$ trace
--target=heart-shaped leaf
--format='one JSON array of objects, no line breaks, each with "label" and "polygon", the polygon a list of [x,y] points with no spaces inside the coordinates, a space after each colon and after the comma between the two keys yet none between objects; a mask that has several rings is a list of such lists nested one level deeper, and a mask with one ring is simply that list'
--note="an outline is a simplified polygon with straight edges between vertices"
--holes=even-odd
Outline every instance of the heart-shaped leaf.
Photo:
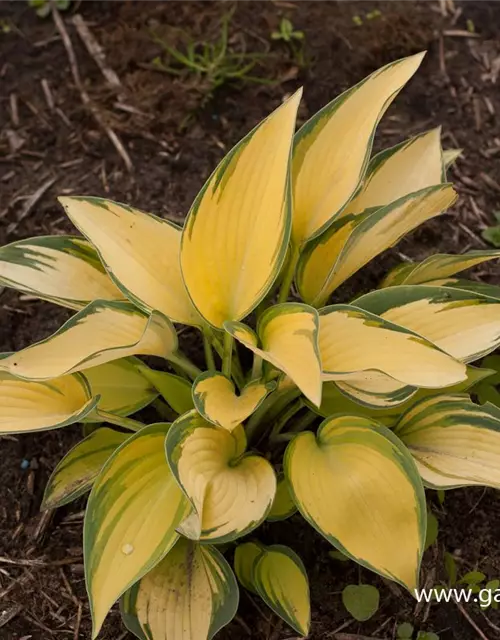
[{"label": "heart-shaped leaf", "polygon": [[360,584],[356,585],[352,584],[346,586],[342,592],[342,600],[345,607],[350,614],[358,621],[363,622],[369,620],[377,611],[379,607],[380,597],[378,589],[372,585]]},{"label": "heart-shaped leaf", "polygon": [[246,442],[242,426],[232,432],[207,422],[195,411],[190,411],[174,422],[169,432],[166,443],[167,456],[170,466],[180,485],[192,503],[194,511],[179,529],[185,536],[194,539],[219,543],[230,541],[242,536],[254,529],[265,519],[271,507],[276,490],[276,477],[270,463],[261,456],[245,454]]},{"label": "heart-shaped leaf", "polygon": [[347,415],[325,419],[316,435],[311,432],[303,432],[290,442],[285,453],[285,472],[290,483],[296,505],[306,520],[337,548],[364,566],[400,583],[413,593],[418,583],[419,568],[425,540],[426,516],[425,494],[417,468],[410,454],[400,440],[388,429],[368,418]]},{"label": "heart-shaped leaf", "polygon": [[205,372],[195,380],[192,392],[195,407],[198,411],[207,421],[231,431],[249,417],[258,407],[268,394],[275,386],[274,382],[268,383],[252,382],[243,388],[240,395],[236,395],[233,383],[225,376],[219,373]]}]

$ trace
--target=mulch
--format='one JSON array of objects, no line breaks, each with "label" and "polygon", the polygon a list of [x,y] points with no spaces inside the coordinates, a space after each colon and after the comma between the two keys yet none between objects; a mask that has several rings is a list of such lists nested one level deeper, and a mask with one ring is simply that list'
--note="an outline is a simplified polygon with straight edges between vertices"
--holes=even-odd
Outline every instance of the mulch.
[{"label": "mulch", "polygon": [[[500,3],[443,1],[439,2],[237,2],[230,26],[230,45],[234,50],[259,53],[261,60],[252,73],[274,83],[229,83],[207,97],[208,86],[185,73],[175,76],[157,70],[152,61],[163,53],[157,39],[182,47],[187,34],[194,40],[217,38],[221,18],[233,5],[226,2],[77,2],[57,20],[39,19],[25,1],[0,3],[0,245],[34,235],[74,232],[55,199],[58,194],[87,194],[112,198],[181,222],[207,176],[232,145],[297,87],[304,85],[304,99],[299,116],[302,122],[332,98],[376,68],[396,58],[425,49],[429,51],[420,70],[387,113],[376,136],[375,149],[390,146],[421,131],[441,125],[446,146],[465,149],[450,175],[461,198],[451,212],[426,224],[348,281],[335,299],[375,287],[386,270],[406,258],[420,259],[432,253],[487,248],[480,232],[494,221],[493,212],[500,210]],[[0,504],[0,637],[7,640],[90,639],[91,625],[84,584],[81,540],[84,499],[48,514],[38,513],[44,485],[55,464],[82,434],[79,426],[42,434],[1,437]],[[420,607],[397,586],[360,569],[360,580],[380,587],[380,610],[368,623],[355,623],[342,607],[340,593],[346,584],[358,581],[358,567],[331,559],[330,546],[295,516],[284,524],[265,525],[260,535],[264,542],[290,544],[303,558],[310,577],[313,613],[311,639],[395,638],[397,624],[408,620],[418,629],[437,632],[442,640],[463,640],[500,637],[499,612],[447,604]],[[492,578],[500,576],[500,498],[493,490],[469,489],[449,492],[443,506],[430,494],[430,503],[440,522],[439,542],[425,554],[423,582],[444,579],[443,552],[453,553],[462,572],[478,568]],[[69,312],[5,289],[0,292],[0,351],[17,350],[51,333],[69,316]],[[296,636],[254,597],[242,592],[239,616],[217,637],[280,640]],[[306,67],[301,67],[285,45],[270,41],[270,35],[284,15],[305,33]],[[123,629],[117,610],[111,611],[102,634],[103,640],[131,638]],[[500,265],[492,263],[475,270],[473,276],[499,285]],[[194,350],[189,331],[182,337],[188,350]],[[96,51],[95,42],[102,46],[103,60]],[[367,18],[376,9],[381,15]]]}]

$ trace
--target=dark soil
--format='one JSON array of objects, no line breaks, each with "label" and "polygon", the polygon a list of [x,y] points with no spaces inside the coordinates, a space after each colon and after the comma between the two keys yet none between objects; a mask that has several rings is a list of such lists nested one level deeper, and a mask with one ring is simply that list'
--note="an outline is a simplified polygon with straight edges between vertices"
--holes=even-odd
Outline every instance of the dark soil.
[{"label": "dark soil", "polygon": [[[275,84],[244,83],[220,88],[212,99],[207,98],[206,87],[186,75],[173,76],[150,69],[151,61],[162,52],[151,36],[152,30],[171,44],[182,44],[182,28],[195,39],[214,37],[229,3],[77,2],[63,17],[76,51],[81,79],[103,121],[117,133],[134,165],[129,173],[114,147],[82,103],[71,74],[65,49],[51,18],[40,20],[24,1],[0,3],[0,245],[28,236],[73,231],[56,202],[56,195],[71,193],[110,197],[180,221],[215,164],[236,141],[300,84],[306,91],[300,114],[302,121],[343,90],[386,62],[427,48],[429,52],[420,70],[382,121],[375,146],[389,146],[423,130],[441,125],[447,146],[464,148],[464,154],[451,173],[461,197],[453,212],[425,225],[350,281],[344,290],[372,288],[387,269],[401,260],[401,255],[419,258],[438,251],[459,252],[484,246],[480,233],[500,207],[500,4],[493,2],[317,2],[238,2],[231,24],[231,47],[268,54],[251,74],[274,80]],[[90,619],[83,578],[81,535],[83,500],[42,517],[38,510],[44,485],[55,464],[81,434],[78,426],[49,433],[1,438],[0,499],[0,637],[4,639],[91,638]],[[343,609],[340,593],[346,584],[358,581],[358,567],[331,559],[329,545],[295,516],[289,522],[264,526],[263,540],[288,544],[303,556],[311,581],[314,639],[367,637],[395,638],[397,624],[408,620],[418,629],[437,632],[442,640],[500,639],[500,614],[490,610],[484,615],[472,604],[461,610],[454,603],[420,607],[400,589],[363,570],[360,579],[381,589],[381,609],[368,623],[355,623]],[[444,551],[456,555],[461,573],[478,567],[491,578],[500,576],[500,499],[496,491],[468,489],[448,493],[443,508],[432,494],[429,498],[440,524],[439,542],[426,553],[421,584],[431,583],[434,569],[442,580]],[[18,349],[53,332],[70,313],[4,289],[0,296],[0,351]],[[239,617],[219,635],[223,639],[277,640],[295,635],[253,597],[242,593]],[[121,80],[121,90],[110,88],[73,28],[72,14],[80,13],[104,48],[107,62]],[[285,15],[306,35],[307,68],[299,68],[284,45],[270,44],[270,35]],[[126,639],[117,611],[110,613],[102,639]],[[499,284],[500,266],[492,265],[476,273],[484,279]],[[365,14],[379,8],[381,15],[369,21]],[[53,101],[44,94],[42,80],[47,81]],[[466,37],[467,24],[479,37]],[[362,26],[355,24],[353,16],[361,16]],[[47,189],[32,200],[42,186]]]}]

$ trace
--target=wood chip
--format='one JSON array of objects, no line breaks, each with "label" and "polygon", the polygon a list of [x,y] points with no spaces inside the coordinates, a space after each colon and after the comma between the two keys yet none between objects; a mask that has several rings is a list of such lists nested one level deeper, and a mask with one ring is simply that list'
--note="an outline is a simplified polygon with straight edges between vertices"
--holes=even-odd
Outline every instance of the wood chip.
[{"label": "wood chip", "polygon": [[49,188],[56,182],[57,178],[49,178],[28,198],[21,212],[17,217],[17,220],[9,225],[7,228],[7,234],[11,233],[18,225],[21,221],[27,217],[33,208],[39,201]]},{"label": "wood chip", "polygon": [[483,99],[485,103],[487,109],[492,116],[494,116],[496,112],[494,105],[490,98],[486,96],[483,96]]},{"label": "wood chip", "polygon": [[444,32],[443,30],[443,35],[449,37],[454,37],[475,38],[479,38],[480,36],[479,34],[472,32],[471,32],[464,30],[445,30]]},{"label": "wood chip", "polygon": [[11,119],[13,126],[18,127],[20,123],[19,118],[18,108],[17,95],[14,93],[10,93],[10,113]]},{"label": "wood chip", "polygon": [[35,568],[40,567],[44,568],[49,567],[71,565],[79,563],[82,559],[82,557],[71,557],[48,562],[40,559],[15,559],[4,556],[0,556],[0,564],[6,564],[16,566],[23,566]]},{"label": "wood chip", "polygon": [[47,104],[50,111],[53,111],[55,107],[55,104],[53,96],[48,82],[45,78],[41,80],[41,84],[45,99]]},{"label": "wood chip", "polygon": [[104,77],[110,86],[122,90],[123,86],[115,71],[107,65],[104,51],[102,47],[91,32],[83,18],[80,14],[76,14],[73,18],[72,21],[87,50],[96,63]]},{"label": "wood chip", "polygon": [[79,603],[78,607],[76,620],[74,629],[73,640],[78,640],[79,636],[80,629],[82,617],[82,607],[83,609],[82,603]]},{"label": "wood chip", "polygon": [[473,102],[474,113],[475,125],[475,129],[477,132],[481,131],[482,127],[481,108],[481,103],[479,98],[478,97],[474,97]]},{"label": "wood chip", "polygon": [[493,190],[497,192],[498,193],[500,193],[500,184],[490,176],[487,174],[483,172],[479,174],[485,184]]},{"label": "wood chip", "polygon": [[4,626],[18,615],[22,610],[24,606],[17,604],[5,610],[0,614],[0,628]]}]

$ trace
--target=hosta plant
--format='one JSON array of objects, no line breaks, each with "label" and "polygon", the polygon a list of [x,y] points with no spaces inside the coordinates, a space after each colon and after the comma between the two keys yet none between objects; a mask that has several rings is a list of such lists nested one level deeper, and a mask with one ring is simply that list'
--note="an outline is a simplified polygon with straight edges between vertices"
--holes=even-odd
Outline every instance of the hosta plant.
[{"label": "hosta plant", "polygon": [[[137,637],[155,640],[205,640],[234,618],[238,603],[238,584],[262,599],[300,635],[309,634],[310,610],[307,572],[295,550],[281,545],[265,546],[257,528],[294,515],[293,526],[303,518],[345,556],[414,592],[428,526],[424,487],[447,489],[467,485],[500,486],[500,408],[474,403],[467,391],[491,372],[470,365],[500,345],[500,296],[497,288],[454,277],[460,271],[499,256],[499,251],[474,251],[460,255],[436,255],[418,263],[404,263],[389,273],[377,290],[340,301],[335,291],[354,273],[423,222],[444,213],[457,197],[445,174],[454,152],[442,152],[439,130],[430,130],[371,157],[375,129],[382,115],[419,66],[423,55],[414,55],[381,68],[323,108],[294,133],[301,91],[290,97],[228,153],[197,196],[182,227],[131,207],[94,197],[61,197],[60,202],[82,236],[41,237],[16,242],[0,250],[1,283],[76,311],[54,335],[0,360],[0,431],[20,434],[83,422],[87,436],[64,457],[48,482],[43,508],[55,508],[89,491],[84,527],[85,570],[95,637],[112,605],[120,599],[124,622]],[[204,345],[205,362],[200,369],[179,348],[175,325],[189,325]],[[145,415],[159,414],[151,425],[131,416],[152,402]]]}]

